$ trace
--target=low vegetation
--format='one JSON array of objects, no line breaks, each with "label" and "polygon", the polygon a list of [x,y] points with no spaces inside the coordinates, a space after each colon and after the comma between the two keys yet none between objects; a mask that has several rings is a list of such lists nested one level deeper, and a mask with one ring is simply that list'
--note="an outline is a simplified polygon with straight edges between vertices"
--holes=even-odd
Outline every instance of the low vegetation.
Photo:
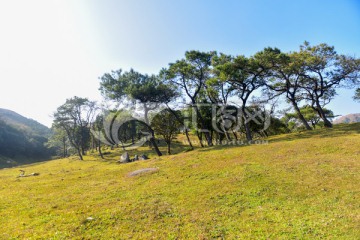
[{"label": "low vegetation", "polygon": [[[360,124],[338,125],[331,129],[323,129],[275,136],[268,138],[268,144],[240,146],[216,146],[205,148],[196,148],[192,151],[179,153],[183,148],[180,143],[186,138],[181,135],[172,149],[177,155],[156,157],[147,147],[132,150],[129,154],[142,153],[150,154],[150,160],[124,164],[116,164],[122,151],[119,147],[114,150],[103,149],[105,160],[100,159],[95,152],[84,156],[84,162],[74,158],[69,158],[25,166],[20,169],[28,173],[36,172],[41,175],[22,178],[17,178],[20,168],[4,169],[0,171],[0,238],[5,239],[234,239],[242,238],[255,239],[359,239],[360,215],[360,149]],[[155,168],[159,171],[150,171],[134,176],[128,176],[132,172],[146,168]],[[160,149],[165,152],[166,144],[160,144]]]}]

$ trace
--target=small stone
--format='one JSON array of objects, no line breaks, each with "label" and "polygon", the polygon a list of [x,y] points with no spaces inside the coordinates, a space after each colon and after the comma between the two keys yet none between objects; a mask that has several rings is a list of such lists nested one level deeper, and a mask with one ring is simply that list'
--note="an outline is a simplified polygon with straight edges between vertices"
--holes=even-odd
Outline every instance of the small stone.
[{"label": "small stone", "polygon": [[148,160],[149,159],[146,155],[142,154],[144,155],[141,155],[139,159],[142,160]]},{"label": "small stone", "polygon": [[130,158],[128,152],[125,152],[125,153],[121,155],[120,160],[119,162],[122,163],[126,163],[130,162]]},{"label": "small stone", "polygon": [[127,175],[132,177],[133,176],[135,176],[140,175],[145,173],[149,173],[156,172],[160,169],[157,168],[143,168],[145,169],[140,169],[132,172]]}]

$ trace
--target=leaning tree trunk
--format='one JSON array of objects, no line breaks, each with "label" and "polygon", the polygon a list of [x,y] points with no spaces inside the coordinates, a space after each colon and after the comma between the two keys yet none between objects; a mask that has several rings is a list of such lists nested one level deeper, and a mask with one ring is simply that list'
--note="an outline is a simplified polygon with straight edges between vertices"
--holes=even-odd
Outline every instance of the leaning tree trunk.
[{"label": "leaning tree trunk", "polygon": [[188,129],[185,127],[185,134],[190,147],[192,150],[194,149],[191,141],[189,135]]},{"label": "leaning tree trunk", "polygon": [[199,141],[201,147],[204,147],[202,140],[202,133],[198,131],[196,131]]},{"label": "leaning tree trunk", "polygon": [[298,117],[303,124],[307,130],[312,130],[312,129],[302,114],[295,100],[291,99],[290,100],[296,112]]},{"label": "leaning tree trunk", "polygon": [[233,129],[232,131],[233,135],[236,141],[238,140],[238,138],[235,131]]},{"label": "leaning tree trunk", "polygon": [[148,124],[148,126],[151,132],[151,136],[152,135],[150,139],[149,138],[150,145],[152,145],[153,146],[155,151],[158,156],[162,156],[162,154],[158,147],[157,143],[156,142],[154,131]]},{"label": "leaning tree trunk", "polygon": [[158,156],[162,156],[162,154],[158,147],[156,142],[155,137],[152,136],[149,141],[150,141],[150,142],[154,148],[155,151]]},{"label": "leaning tree trunk", "polygon": [[316,110],[319,116],[324,122],[324,126],[327,128],[332,128],[332,123],[327,119],[326,115],[321,106],[318,100],[316,102]]}]

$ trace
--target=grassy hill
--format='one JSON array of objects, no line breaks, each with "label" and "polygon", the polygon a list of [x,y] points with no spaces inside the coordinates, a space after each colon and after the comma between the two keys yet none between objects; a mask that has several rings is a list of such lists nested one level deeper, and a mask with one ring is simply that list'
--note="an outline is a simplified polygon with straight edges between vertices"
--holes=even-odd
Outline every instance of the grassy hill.
[{"label": "grassy hill", "polygon": [[51,133],[50,129],[34,120],[24,117],[10,110],[0,108],[0,168],[4,167],[8,167],[20,164],[35,162],[48,159],[53,153],[48,149],[44,145]]},{"label": "grassy hill", "polygon": [[[119,159],[120,149],[108,155],[106,160],[101,160],[95,156],[86,156],[84,161],[69,159],[56,160],[22,167],[27,173],[40,172],[39,176],[17,178],[19,168],[0,170],[0,239],[7,239],[240,239],[360,239],[360,124],[340,124],[329,130],[323,129],[315,131],[271,137],[268,144],[245,146],[216,146],[170,156],[159,157],[151,156],[151,160],[119,165],[114,162]],[[136,170],[149,167],[158,168],[158,171],[131,177],[129,173]],[[135,151],[148,151],[147,147]]]}]

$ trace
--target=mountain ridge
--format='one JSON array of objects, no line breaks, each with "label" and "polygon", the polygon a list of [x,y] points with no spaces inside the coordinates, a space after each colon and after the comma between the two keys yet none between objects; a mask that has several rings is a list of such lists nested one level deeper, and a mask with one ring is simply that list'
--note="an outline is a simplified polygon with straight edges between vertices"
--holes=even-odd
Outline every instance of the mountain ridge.
[{"label": "mountain ridge", "polygon": [[0,108],[0,168],[16,166],[17,165],[31,163],[49,159],[52,154],[50,149],[46,148],[44,144],[47,142],[48,138],[51,134],[51,130],[37,121],[25,117],[11,110]]},{"label": "mountain ridge", "polygon": [[334,124],[347,123],[353,123],[360,122],[360,113],[352,113],[354,114],[349,114],[342,116],[338,118],[333,121]]}]

